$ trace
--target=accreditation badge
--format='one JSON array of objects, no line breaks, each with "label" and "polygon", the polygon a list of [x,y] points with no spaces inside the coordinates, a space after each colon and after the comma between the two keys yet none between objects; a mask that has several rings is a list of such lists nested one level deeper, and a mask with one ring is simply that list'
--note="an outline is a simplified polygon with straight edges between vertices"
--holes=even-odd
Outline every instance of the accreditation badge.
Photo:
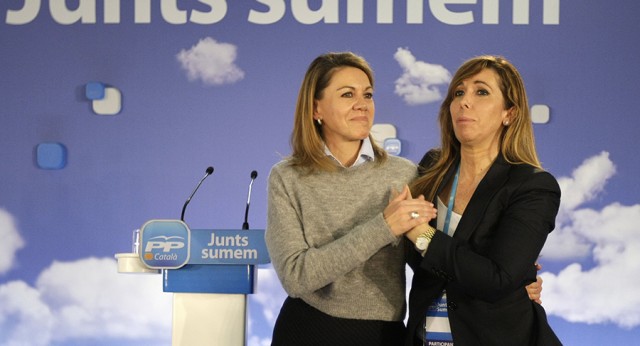
[{"label": "accreditation badge", "polygon": [[444,290],[442,294],[438,299],[434,300],[427,310],[426,314],[424,346],[452,346],[454,345],[451,332],[448,316],[446,292]]}]

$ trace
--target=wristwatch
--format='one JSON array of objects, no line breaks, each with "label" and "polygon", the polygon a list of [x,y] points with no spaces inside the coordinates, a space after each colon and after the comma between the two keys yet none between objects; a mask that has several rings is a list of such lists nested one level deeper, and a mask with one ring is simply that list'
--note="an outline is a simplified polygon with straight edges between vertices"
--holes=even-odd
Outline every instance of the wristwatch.
[{"label": "wristwatch", "polygon": [[429,245],[434,235],[435,235],[436,229],[429,225],[427,225],[428,229],[417,237],[415,244],[416,249],[422,253],[423,257]]}]

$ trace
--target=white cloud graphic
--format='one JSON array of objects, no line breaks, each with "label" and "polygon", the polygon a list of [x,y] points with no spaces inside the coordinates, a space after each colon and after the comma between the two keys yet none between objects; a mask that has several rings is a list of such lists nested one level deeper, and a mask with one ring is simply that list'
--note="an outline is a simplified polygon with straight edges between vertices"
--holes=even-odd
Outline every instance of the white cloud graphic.
[{"label": "white cloud graphic", "polygon": [[250,346],[271,346],[271,338],[266,338],[266,339],[258,337],[259,336],[250,336],[248,340],[247,341],[247,345]]},{"label": "white cloud graphic", "polygon": [[274,324],[282,304],[287,296],[279,281],[277,275],[271,266],[263,268],[258,268],[258,289],[256,293],[250,296],[251,301],[261,305],[263,314],[266,321]]},{"label": "white cloud graphic", "polygon": [[234,83],[244,78],[244,73],[235,63],[237,55],[237,47],[228,43],[220,43],[211,37],[207,37],[202,39],[188,50],[181,50],[176,56],[182,67],[187,73],[189,81],[199,80],[208,85],[220,85],[230,83]]},{"label": "white cloud graphic", "polygon": [[118,274],[116,260],[108,258],[88,258],[70,262],[55,262],[41,273],[33,288],[23,281],[13,281],[0,285],[0,345],[48,345],[54,343],[62,344],[91,339],[108,340],[112,339],[119,344],[126,344],[126,339],[138,344],[141,340],[149,344],[166,344],[171,338],[172,294],[162,292],[162,275],[144,274]]},{"label": "white cloud graphic", "polygon": [[558,179],[562,192],[562,200],[560,216],[564,218],[564,214],[571,213],[575,208],[584,203],[593,200],[597,195],[603,191],[607,182],[616,172],[615,165],[610,161],[608,152],[602,152],[598,155],[590,158],[584,161],[583,164],[573,171],[571,178],[563,177]]},{"label": "white cloud graphic", "polygon": [[[577,259],[588,255],[586,263],[593,263],[592,267],[585,267],[579,263],[572,263],[557,274],[546,272],[541,274],[544,281],[543,301],[545,308],[550,315],[557,315],[571,322],[579,322],[591,324],[613,323],[623,328],[632,328],[640,325],[640,297],[637,293],[637,288],[640,284],[640,204],[625,206],[618,203],[609,204],[600,211],[588,208],[576,209],[583,203],[591,200],[604,190],[606,182],[615,172],[615,166],[609,159],[608,153],[604,152],[588,159],[574,171],[572,177],[558,179],[562,189],[561,212],[558,217],[556,231],[552,232],[543,251],[543,258]],[[562,257],[562,250],[569,253]]]},{"label": "white cloud graphic", "polygon": [[430,64],[422,61],[418,61],[408,49],[399,48],[393,56],[403,70],[403,74],[395,82],[395,93],[403,98],[406,103],[410,105],[419,105],[433,102],[443,99],[438,85],[443,85],[446,87],[451,79],[451,74],[447,69],[440,65]]},{"label": "white cloud graphic", "polygon": [[[254,314],[249,314],[248,319],[248,328],[250,337],[247,342],[247,346],[266,346],[271,345],[271,333],[283,302],[287,296],[278,279],[274,269],[271,265],[262,267],[258,267],[257,280],[257,289],[255,293],[249,296],[249,309],[257,311],[263,315],[254,317]],[[264,321],[264,323],[257,322],[255,317],[261,317]]]},{"label": "white cloud graphic", "polygon": [[603,152],[598,155],[585,160],[578,168],[573,171],[571,177],[559,177],[558,182],[562,192],[560,209],[556,221],[556,230],[551,233],[542,252],[544,258],[560,260],[584,258],[589,255],[593,243],[582,234],[590,227],[583,223],[589,221],[581,219],[581,213],[576,208],[583,204],[592,200],[603,190],[606,183],[615,173],[615,167],[609,158],[609,153]]},{"label": "white cloud graphic", "polygon": [[41,300],[40,292],[21,281],[12,281],[0,286],[0,345],[31,345],[35,346],[48,345],[52,339],[52,334],[54,322],[54,317],[50,308]]},{"label": "white cloud graphic", "polygon": [[12,269],[15,263],[15,253],[24,246],[24,242],[16,226],[14,219],[11,214],[4,209],[0,208],[0,265],[0,276]]}]

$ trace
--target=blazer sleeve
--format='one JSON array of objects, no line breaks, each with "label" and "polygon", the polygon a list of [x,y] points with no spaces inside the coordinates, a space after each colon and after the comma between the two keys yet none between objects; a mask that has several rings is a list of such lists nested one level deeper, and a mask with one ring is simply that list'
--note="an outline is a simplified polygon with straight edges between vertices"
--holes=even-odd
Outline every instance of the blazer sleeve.
[{"label": "blazer sleeve", "polygon": [[[463,237],[465,230],[459,225],[453,238],[441,232],[437,232],[431,242],[428,250],[421,262],[420,267],[447,281],[469,295],[493,303],[534,280],[535,276],[534,265],[549,233],[554,229],[560,201],[560,189],[554,177],[547,172],[528,166],[529,174],[512,174],[507,181],[491,198],[480,220],[473,220],[473,231],[467,231],[469,237]],[[522,173],[519,168],[514,168],[518,173]],[[465,226],[471,224],[466,221]]]}]

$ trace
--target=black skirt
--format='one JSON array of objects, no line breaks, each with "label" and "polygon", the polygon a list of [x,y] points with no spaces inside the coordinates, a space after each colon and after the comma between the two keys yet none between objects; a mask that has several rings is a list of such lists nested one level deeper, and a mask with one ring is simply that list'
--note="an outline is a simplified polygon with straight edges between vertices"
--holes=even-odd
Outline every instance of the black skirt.
[{"label": "black skirt", "polygon": [[284,303],[275,324],[272,341],[272,346],[315,346],[338,346],[342,345],[349,346],[394,346],[403,344],[405,333],[405,327],[402,321],[395,322],[372,320],[347,319],[330,316],[318,310],[299,299],[288,297]]}]

